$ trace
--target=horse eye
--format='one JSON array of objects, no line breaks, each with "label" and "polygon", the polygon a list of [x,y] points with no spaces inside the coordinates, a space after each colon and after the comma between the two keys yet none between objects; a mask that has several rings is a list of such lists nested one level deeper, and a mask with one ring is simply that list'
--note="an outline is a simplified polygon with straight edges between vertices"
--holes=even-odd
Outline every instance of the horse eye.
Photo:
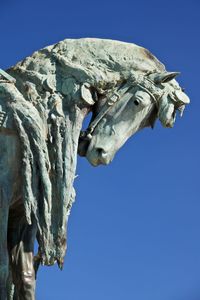
[{"label": "horse eye", "polygon": [[139,105],[139,101],[138,100],[134,100],[134,103],[137,107]]},{"label": "horse eye", "polygon": [[181,88],[182,92],[185,92],[185,88]]}]

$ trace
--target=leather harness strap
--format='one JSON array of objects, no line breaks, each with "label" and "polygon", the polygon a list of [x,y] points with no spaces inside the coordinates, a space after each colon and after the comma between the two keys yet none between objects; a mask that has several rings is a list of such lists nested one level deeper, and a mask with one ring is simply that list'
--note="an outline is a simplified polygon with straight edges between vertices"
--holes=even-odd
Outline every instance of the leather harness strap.
[{"label": "leather harness strap", "polygon": [[131,88],[130,83],[126,83],[120,88],[118,88],[118,90],[114,92],[103,107],[102,109],[93,122],[89,125],[88,129],[84,132],[82,132],[82,137],[87,137],[87,139],[91,139],[92,136],[91,135],[93,132],[95,128],[103,118],[108,112],[115,103],[119,101],[124,94]]},{"label": "leather harness strap", "polygon": [[136,81],[138,80],[132,80],[134,81],[129,81],[124,84],[124,85],[119,87],[108,99],[103,107],[97,116],[94,120],[85,131],[81,131],[80,138],[80,139],[90,141],[92,138],[92,134],[94,130],[99,123],[104,117],[115,103],[117,103],[128,91],[136,86],[147,92],[151,97],[156,104],[157,106],[157,102],[156,98],[151,91],[150,91],[143,85]]}]

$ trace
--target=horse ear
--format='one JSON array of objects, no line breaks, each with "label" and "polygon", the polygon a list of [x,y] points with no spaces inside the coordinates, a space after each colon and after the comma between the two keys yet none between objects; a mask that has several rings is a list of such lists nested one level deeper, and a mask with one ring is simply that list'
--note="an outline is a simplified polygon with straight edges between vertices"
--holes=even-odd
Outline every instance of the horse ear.
[{"label": "horse ear", "polygon": [[154,73],[149,75],[149,78],[155,82],[157,84],[165,83],[172,80],[173,79],[178,75],[180,75],[180,72],[165,72],[161,73]]},{"label": "horse ear", "polygon": [[83,85],[82,83],[81,90],[81,96],[84,101],[88,104],[90,105],[94,105],[95,103],[94,98],[93,100],[93,96],[90,89],[90,85],[88,83],[84,83]]}]

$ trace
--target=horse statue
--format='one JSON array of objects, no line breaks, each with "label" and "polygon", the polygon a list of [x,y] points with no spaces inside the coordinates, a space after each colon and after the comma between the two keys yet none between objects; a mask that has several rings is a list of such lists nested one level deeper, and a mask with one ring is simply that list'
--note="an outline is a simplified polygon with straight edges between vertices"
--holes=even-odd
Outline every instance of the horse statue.
[{"label": "horse statue", "polygon": [[[145,127],[152,127],[158,118],[164,127],[173,127],[177,110],[182,115],[185,107],[190,101],[175,79],[177,72],[167,72],[163,64],[147,50],[134,44],[102,39],[85,38],[83,39],[68,39],[38,51],[7,70],[1,72],[0,79],[0,233],[0,300],[16,299],[25,300],[35,300],[35,277],[39,265],[52,265],[56,263],[62,270],[66,248],[66,240],[67,222],[75,196],[74,184],[77,155],[85,156],[92,165],[109,164],[113,159],[116,153],[129,137]],[[83,119],[92,111],[92,118],[87,129],[82,131]],[[34,243],[37,238],[38,244],[38,253],[34,255]]]}]

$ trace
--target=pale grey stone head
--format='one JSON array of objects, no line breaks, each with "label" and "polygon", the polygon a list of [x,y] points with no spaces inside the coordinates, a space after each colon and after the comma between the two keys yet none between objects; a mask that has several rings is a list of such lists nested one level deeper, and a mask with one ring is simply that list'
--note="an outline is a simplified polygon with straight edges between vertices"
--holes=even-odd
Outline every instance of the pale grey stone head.
[{"label": "pale grey stone head", "polygon": [[[136,78],[137,84],[135,84],[132,90],[132,96],[128,95],[128,93],[115,104],[102,119],[95,128],[92,134],[90,142],[85,152],[85,155],[89,162],[94,166],[101,164],[109,164],[113,159],[116,153],[128,139],[141,129],[149,126],[153,127],[156,119],[158,118],[164,127],[173,127],[175,121],[176,111],[180,111],[181,116],[185,107],[189,103],[189,99],[174,79],[178,72],[164,72],[162,73],[156,73],[145,76],[139,76]],[[107,100],[106,96],[105,98],[95,104],[93,111],[93,121],[104,106]]]}]

